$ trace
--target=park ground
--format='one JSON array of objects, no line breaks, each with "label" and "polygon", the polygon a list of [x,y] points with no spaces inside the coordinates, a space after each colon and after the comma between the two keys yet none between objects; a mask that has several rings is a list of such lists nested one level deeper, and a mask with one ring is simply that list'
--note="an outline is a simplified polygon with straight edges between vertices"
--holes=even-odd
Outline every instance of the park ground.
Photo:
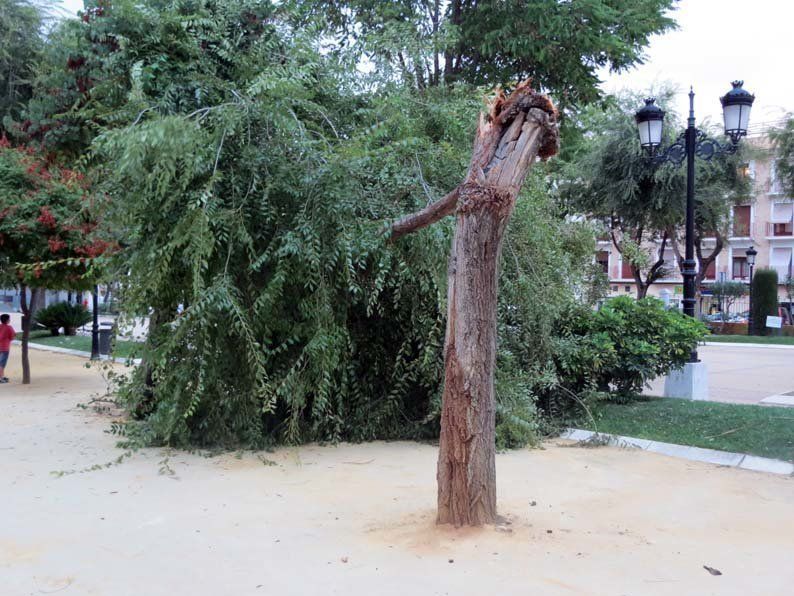
[{"label": "park ground", "polygon": [[[794,347],[785,345],[724,344],[699,346],[698,350],[699,356],[708,366],[710,400],[728,403],[776,405],[794,405]],[[662,396],[664,391],[664,379],[660,378],[651,383],[651,387],[646,392],[650,395]],[[791,392],[791,396],[784,395]]]},{"label": "park ground", "polygon": [[[33,350],[34,384],[25,387],[13,382],[0,390],[0,573],[3,596],[55,593],[67,595],[161,595],[466,594],[709,595],[790,594],[794,575],[790,562],[794,544],[794,479],[669,458],[656,454],[608,447],[584,448],[553,441],[541,449],[512,451],[497,456],[499,503],[505,521],[497,527],[461,530],[434,526],[436,448],[408,442],[286,448],[270,453],[230,453],[214,456],[158,449],[141,450],[117,465],[116,438],[106,432],[114,415],[78,407],[106,388],[97,369],[87,369],[82,358]],[[713,576],[704,565],[723,573]]]}]

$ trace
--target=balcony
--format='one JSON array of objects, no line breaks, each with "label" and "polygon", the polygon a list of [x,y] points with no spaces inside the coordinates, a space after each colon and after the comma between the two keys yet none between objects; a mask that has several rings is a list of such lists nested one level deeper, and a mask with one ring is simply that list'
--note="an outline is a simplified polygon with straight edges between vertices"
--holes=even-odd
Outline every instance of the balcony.
[{"label": "balcony", "polygon": [[766,224],[766,236],[775,238],[780,237],[790,237],[794,236],[794,222],[790,221],[785,222],[770,222]]},{"label": "balcony", "polygon": [[770,268],[776,270],[778,275],[778,284],[784,284],[790,275],[793,273],[791,265],[771,265]]}]

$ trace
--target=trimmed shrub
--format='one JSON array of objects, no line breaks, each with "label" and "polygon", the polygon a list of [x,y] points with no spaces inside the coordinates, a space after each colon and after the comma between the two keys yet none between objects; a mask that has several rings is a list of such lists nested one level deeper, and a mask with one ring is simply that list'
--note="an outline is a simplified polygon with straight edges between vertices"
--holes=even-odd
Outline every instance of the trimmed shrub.
[{"label": "trimmed shrub", "polygon": [[752,282],[752,327],[751,334],[756,335],[768,335],[770,331],[766,326],[766,320],[767,316],[776,316],[778,313],[778,297],[777,292],[778,278],[777,271],[773,269],[759,269],[754,274]]},{"label": "trimmed shrub", "polygon": [[92,315],[86,308],[81,305],[72,304],[65,302],[61,302],[49,306],[39,310],[35,317],[38,324],[49,329],[53,335],[58,335],[60,328],[63,326],[65,335],[74,335],[76,328],[86,324],[91,320]]},{"label": "trimmed shrub", "polygon": [[58,308],[61,304],[55,304],[38,310],[35,314],[35,320],[38,325],[46,328],[50,331],[52,336],[59,336],[59,330],[62,325],[58,312]]},{"label": "trimmed shrub", "polygon": [[675,310],[666,310],[660,300],[648,297],[638,300],[624,295],[610,300],[597,312],[580,311],[574,315],[568,335],[562,338],[558,352],[558,376],[565,381],[571,391],[578,394],[593,390],[610,391],[620,397],[638,393],[650,381],[684,365],[687,361],[691,352],[705,335],[707,330],[704,324]]}]

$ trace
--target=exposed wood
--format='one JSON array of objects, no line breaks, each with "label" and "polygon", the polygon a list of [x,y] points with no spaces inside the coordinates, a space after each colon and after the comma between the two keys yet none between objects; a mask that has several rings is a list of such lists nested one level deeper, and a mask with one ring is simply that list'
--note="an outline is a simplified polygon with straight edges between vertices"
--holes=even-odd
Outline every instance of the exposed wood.
[{"label": "exposed wood", "polygon": [[494,370],[495,366],[498,273],[503,237],[519,191],[529,168],[539,155],[551,155],[557,146],[556,113],[548,99],[533,92],[525,82],[507,98],[501,93],[491,102],[489,113],[481,116],[466,180],[459,188],[455,232],[448,266],[448,314],[445,344],[445,372],[437,478],[438,482],[438,523],[458,526],[487,524],[496,522],[495,420]]},{"label": "exposed wood", "polygon": [[497,283],[503,237],[518,194],[531,165],[538,158],[551,157],[558,149],[557,112],[547,97],[534,92],[526,80],[508,96],[499,90],[490,103],[488,113],[480,116],[469,168],[464,182],[440,200],[395,222],[389,229],[392,239],[427,226],[455,211],[456,225],[448,267],[448,311],[445,344],[445,377],[442,401],[441,430],[437,472],[438,488],[438,523],[459,526],[492,523],[496,521],[494,368],[496,355]]}]

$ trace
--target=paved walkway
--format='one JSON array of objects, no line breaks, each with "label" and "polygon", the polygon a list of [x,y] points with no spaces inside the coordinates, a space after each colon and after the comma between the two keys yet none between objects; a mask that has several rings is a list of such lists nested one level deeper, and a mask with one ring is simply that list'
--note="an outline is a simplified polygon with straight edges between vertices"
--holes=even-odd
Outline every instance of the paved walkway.
[{"label": "paved walkway", "polygon": [[[784,394],[794,392],[794,350],[789,346],[719,344],[715,343],[699,347],[700,358],[708,365],[710,400],[723,402],[753,404],[762,403],[773,405],[787,405]],[[655,379],[646,394],[663,396],[664,379]]]}]

